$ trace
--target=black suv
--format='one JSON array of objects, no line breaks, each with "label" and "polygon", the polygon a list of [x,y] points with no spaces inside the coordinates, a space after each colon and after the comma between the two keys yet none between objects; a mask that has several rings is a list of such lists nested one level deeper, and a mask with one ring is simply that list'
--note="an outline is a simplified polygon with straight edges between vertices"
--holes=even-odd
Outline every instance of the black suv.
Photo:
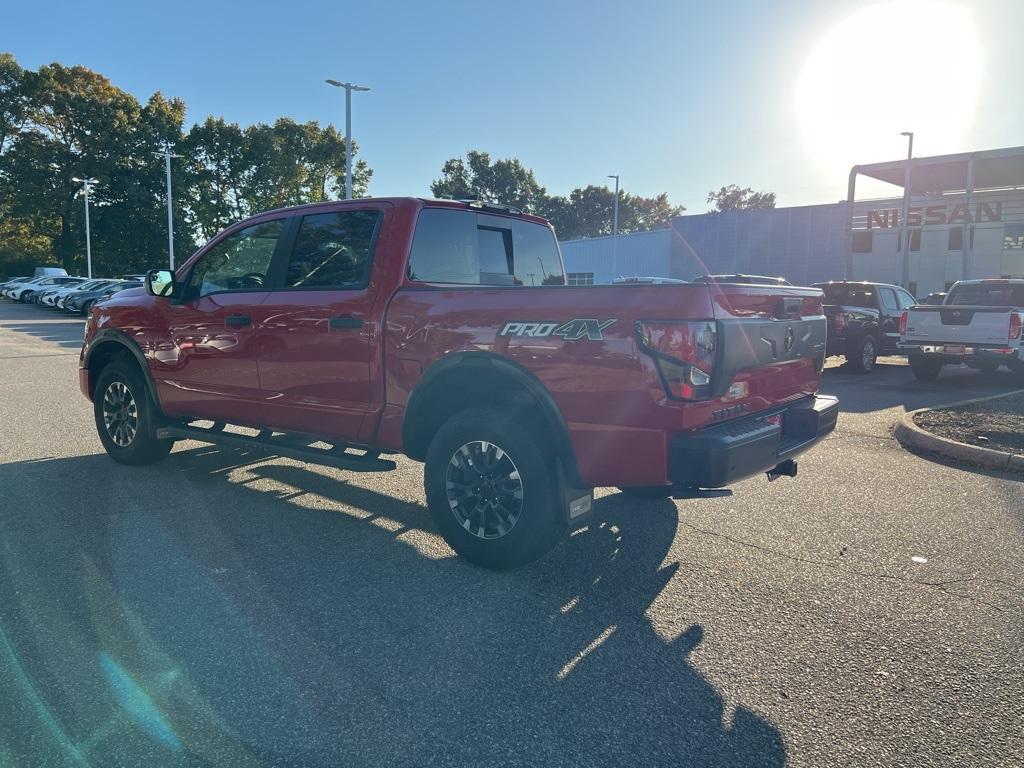
[{"label": "black suv", "polygon": [[824,292],[824,310],[828,323],[827,356],[844,356],[850,369],[861,374],[873,370],[878,355],[900,354],[897,347],[899,340],[899,319],[903,310],[917,303],[915,298],[905,289],[894,285],[864,282],[837,281],[815,284]]}]

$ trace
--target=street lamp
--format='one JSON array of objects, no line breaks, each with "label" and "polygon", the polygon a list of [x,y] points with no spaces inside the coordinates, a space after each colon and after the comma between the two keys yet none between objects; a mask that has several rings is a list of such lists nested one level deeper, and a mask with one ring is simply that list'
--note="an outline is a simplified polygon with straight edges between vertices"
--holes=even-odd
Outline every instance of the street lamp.
[{"label": "street lamp", "polygon": [[172,146],[170,142],[164,142],[162,151],[152,152],[156,156],[161,156],[165,159],[166,181],[167,207],[168,227],[169,267],[173,273],[174,269],[173,221],[172,206],[171,158],[176,158],[181,156],[171,153]]},{"label": "street lamp", "polygon": [[91,241],[89,207],[89,195],[91,187],[99,182],[93,178],[85,178],[73,177],[72,181],[83,185],[85,208],[86,243],[87,257],[87,277],[92,279],[91,254]]},{"label": "street lamp", "polygon": [[346,155],[345,159],[346,163],[346,199],[352,199],[353,195],[352,190],[351,140],[351,93],[354,91],[366,91],[371,90],[367,87],[361,86],[346,82],[345,83],[332,79],[328,79],[324,82],[332,86],[345,89],[345,106],[346,136],[345,143]]},{"label": "street lamp", "polygon": [[905,288],[909,287],[909,271],[910,234],[907,224],[911,191],[911,170],[910,165],[912,157],[914,132],[903,131],[899,134],[908,138],[907,162],[904,173],[904,193],[901,207],[900,220],[901,272],[901,285]]},{"label": "street lamp", "polygon": [[908,149],[907,158],[908,160],[912,158],[913,147],[914,133],[905,131],[900,134],[902,136],[908,137]]}]

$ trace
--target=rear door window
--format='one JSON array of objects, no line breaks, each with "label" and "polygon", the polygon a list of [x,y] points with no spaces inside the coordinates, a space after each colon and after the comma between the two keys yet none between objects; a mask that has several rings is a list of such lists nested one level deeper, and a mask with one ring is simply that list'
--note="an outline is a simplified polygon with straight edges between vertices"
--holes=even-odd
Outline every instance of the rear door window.
[{"label": "rear door window", "polygon": [[472,211],[438,208],[428,208],[421,211],[417,223],[410,260],[409,277],[415,281],[462,285],[520,286],[565,285],[565,279],[554,235],[549,228],[537,223]]},{"label": "rear door window", "polygon": [[368,281],[375,233],[380,213],[373,210],[350,210],[304,216],[299,227],[285,279],[285,288],[364,288]]},{"label": "rear door window", "polygon": [[898,310],[896,296],[894,290],[890,288],[883,288],[885,287],[879,289],[879,296],[881,301],[881,305],[884,310],[889,313],[894,313]]}]

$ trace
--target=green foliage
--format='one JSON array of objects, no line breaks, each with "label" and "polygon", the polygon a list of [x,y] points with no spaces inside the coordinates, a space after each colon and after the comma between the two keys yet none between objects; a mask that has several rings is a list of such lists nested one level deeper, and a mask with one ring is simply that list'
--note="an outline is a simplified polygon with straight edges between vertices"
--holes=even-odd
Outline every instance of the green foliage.
[{"label": "green foliage", "polygon": [[[492,161],[488,153],[473,150],[467,153],[466,158],[451,158],[442,166],[442,176],[430,185],[435,197],[459,199],[473,197],[514,206],[524,211],[545,217],[552,223],[561,240],[613,234],[615,194],[606,186],[590,186],[575,189],[567,196],[551,196],[537,181],[533,172],[516,159]],[[666,193],[648,198],[631,195],[619,190],[619,233],[628,233],[646,230],[666,225],[671,217],[680,215],[685,208],[669,204]]]},{"label": "green foliage", "polygon": [[728,185],[721,188],[716,192],[712,190],[708,193],[707,202],[715,204],[714,210],[720,212],[755,209],[768,209],[775,208],[776,202],[776,193],[764,192],[755,192],[750,188],[741,188],[736,185]]},{"label": "green foliage", "polygon": [[[94,273],[108,275],[136,272],[167,262],[165,169],[162,158],[154,155],[169,141],[178,157],[172,163],[176,257],[181,261],[200,243],[234,221],[265,209],[341,197],[344,193],[345,142],[334,127],[281,118],[272,125],[258,124],[246,128],[212,117],[185,132],[185,103],[155,92],[143,106],[134,97],[85,67],[50,64],[35,72],[23,70],[10,54],[0,54],[0,275],[12,273],[16,264],[60,263],[71,273],[85,273],[84,206],[77,177],[95,177],[98,181],[89,198]],[[372,172],[363,160],[353,167],[354,192],[365,194]]]},{"label": "green foliage", "polygon": [[492,163],[489,153],[474,150],[467,153],[466,158],[451,158],[442,166],[442,177],[432,182],[431,189],[435,197],[457,199],[476,198],[513,206],[527,213],[537,213],[547,198],[546,190],[537,183],[533,172],[516,159],[497,160]]}]

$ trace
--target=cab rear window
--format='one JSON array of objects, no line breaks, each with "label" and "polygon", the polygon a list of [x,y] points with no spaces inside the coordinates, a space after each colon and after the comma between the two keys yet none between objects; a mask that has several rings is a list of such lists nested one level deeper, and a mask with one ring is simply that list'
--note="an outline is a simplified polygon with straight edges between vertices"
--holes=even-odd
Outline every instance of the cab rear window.
[{"label": "cab rear window", "polygon": [[1024,284],[998,283],[976,283],[956,286],[951,292],[945,303],[952,305],[963,305],[1006,307],[1024,307]]},{"label": "cab rear window", "polygon": [[832,285],[825,284],[816,286],[822,289],[824,296],[823,304],[841,305],[864,308],[874,308],[878,306],[874,287],[866,286]]},{"label": "cab rear window", "polygon": [[466,285],[501,286],[530,286],[565,285],[565,278],[554,233],[547,227],[533,222],[476,212],[442,208],[426,208],[419,215],[413,241],[409,271],[410,279],[421,282]]}]

